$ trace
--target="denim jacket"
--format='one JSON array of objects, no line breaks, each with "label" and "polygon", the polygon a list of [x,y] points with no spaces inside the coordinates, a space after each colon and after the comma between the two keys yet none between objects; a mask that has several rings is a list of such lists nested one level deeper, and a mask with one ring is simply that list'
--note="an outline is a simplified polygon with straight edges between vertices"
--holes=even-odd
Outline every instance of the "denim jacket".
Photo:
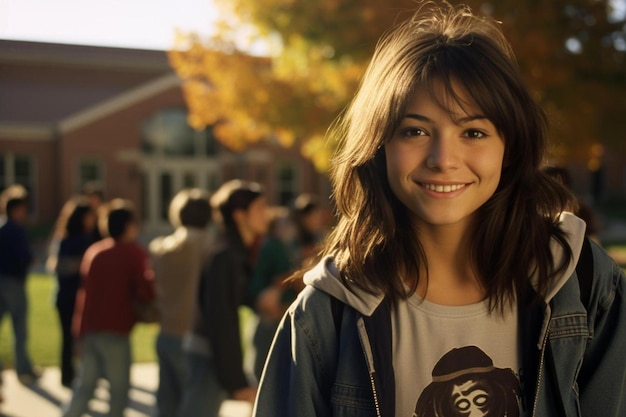
[{"label": "denim jacket", "polygon": [[[395,386],[392,356],[391,304],[384,298],[361,292],[339,291],[337,272],[331,259],[327,258],[305,276],[306,287],[282,320],[266,364],[254,410],[254,417],[395,417]],[[572,216],[564,220],[562,227],[570,234],[570,245],[575,255],[566,272],[542,303],[530,303],[533,293],[518,299],[520,309],[518,330],[524,344],[522,350],[522,380],[526,415],[532,417],[618,417],[626,415],[626,306],[623,299],[626,280],[624,273],[600,247],[593,245],[593,283],[587,309],[581,300],[578,279],[574,270],[582,242],[582,232],[577,218]],[[342,308],[337,309],[333,297],[342,301]]]}]

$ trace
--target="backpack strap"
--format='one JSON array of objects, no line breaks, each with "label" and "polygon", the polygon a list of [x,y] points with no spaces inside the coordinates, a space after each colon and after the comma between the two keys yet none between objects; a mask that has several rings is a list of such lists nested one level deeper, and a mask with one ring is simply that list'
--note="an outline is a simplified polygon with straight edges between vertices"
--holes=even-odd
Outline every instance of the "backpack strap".
[{"label": "backpack strap", "polygon": [[579,283],[580,293],[580,298],[586,309],[589,305],[594,272],[593,267],[593,254],[589,238],[585,237],[578,262],[576,266],[576,272]]},{"label": "backpack strap", "polygon": [[339,340],[339,336],[341,331],[341,325],[343,314],[343,312],[345,305],[343,302],[332,296],[330,297],[331,304],[331,309],[333,320],[335,331],[337,336],[337,340]]}]

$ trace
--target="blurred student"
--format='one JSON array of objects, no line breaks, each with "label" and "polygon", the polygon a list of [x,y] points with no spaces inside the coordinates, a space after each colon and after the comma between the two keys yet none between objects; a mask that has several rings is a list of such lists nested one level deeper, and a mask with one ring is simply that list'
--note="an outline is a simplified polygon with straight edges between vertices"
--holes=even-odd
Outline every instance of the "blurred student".
[{"label": "blurred student", "polygon": [[64,417],[79,417],[88,411],[88,403],[93,395],[98,379],[102,377],[108,379],[110,396],[108,417],[121,417],[127,404],[130,381],[131,352],[129,335],[138,318],[136,306],[149,302],[154,298],[153,275],[147,252],[136,242],[139,230],[135,214],[128,201],[117,199],[107,204],[99,214],[98,222],[102,234],[108,237],[93,244],[84,255],[80,269],[82,284],[78,294],[73,326],[81,342],[80,366],[72,397],[63,414]]},{"label": "blurred student", "polygon": [[262,369],[274,335],[279,323],[287,308],[295,298],[296,291],[282,283],[295,266],[296,257],[292,249],[297,231],[290,212],[286,207],[275,207],[270,212],[269,231],[261,245],[250,286],[250,291],[254,301],[254,306],[259,319],[255,329],[253,338],[254,354],[253,374],[259,381]]},{"label": "blurred student", "polygon": [[253,402],[256,394],[256,388],[249,383],[243,368],[242,344],[238,308],[242,305],[251,305],[248,289],[253,272],[254,247],[267,231],[266,200],[259,184],[233,180],[222,185],[211,198],[211,206],[218,211],[222,228],[214,249],[204,266],[200,280],[198,298],[198,313],[194,321],[193,333],[184,341],[190,373],[184,396],[180,417],[217,417],[222,401],[227,398]]},{"label": "blurred student", "polygon": [[324,211],[317,198],[314,194],[303,193],[298,196],[294,202],[293,207],[294,218],[297,229],[297,236],[295,242],[298,255],[298,261],[300,264],[304,262],[308,259],[316,255],[317,247],[324,237],[326,224]]},{"label": "blurred student", "polygon": [[184,384],[187,374],[182,346],[183,336],[190,331],[196,304],[197,292],[201,269],[210,249],[210,239],[207,228],[211,217],[211,210],[208,192],[198,189],[186,189],[181,191],[173,198],[169,208],[169,221],[175,229],[172,234],[154,239],[150,244],[149,249],[153,260],[158,308],[160,313],[160,332],[156,341],[156,350],[159,362],[159,384],[156,395],[158,416],[163,417],[177,416],[182,399]]},{"label": "blurred student", "polygon": [[87,249],[93,242],[93,231],[96,225],[96,216],[86,197],[79,196],[68,200],[64,205],[57,220],[51,244],[52,250],[47,264],[50,269],[55,272],[57,280],[55,303],[59,316],[62,333],[61,364],[61,382],[63,386],[70,388],[75,375],[73,359],[74,338],[72,332],[72,323],[77,293],[80,286],[80,266],[83,256]]},{"label": "blurred student", "polygon": [[23,384],[28,385],[40,378],[40,371],[33,367],[27,349],[27,321],[28,303],[25,285],[29,269],[34,260],[34,254],[28,239],[25,226],[28,220],[29,203],[27,190],[22,185],[13,185],[4,190],[0,196],[0,206],[4,212],[4,218],[0,219],[0,319],[8,312],[11,317],[13,327],[15,368],[19,381]]},{"label": "blurred student", "polygon": [[[99,182],[95,181],[89,181],[83,185],[82,189],[82,193],[88,201],[93,211],[98,215],[98,212],[105,202],[105,198],[104,191],[102,186]],[[93,240],[94,242],[102,239],[103,237],[98,227],[93,228]]]}]

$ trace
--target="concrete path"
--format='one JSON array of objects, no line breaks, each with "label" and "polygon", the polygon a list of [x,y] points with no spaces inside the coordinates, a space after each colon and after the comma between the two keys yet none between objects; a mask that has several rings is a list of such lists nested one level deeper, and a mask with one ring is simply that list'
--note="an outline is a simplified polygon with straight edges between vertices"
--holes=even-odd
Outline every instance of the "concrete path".
[{"label": "concrete path", "polygon": [[[4,371],[2,375],[3,381],[3,393],[4,401],[0,406],[0,417],[59,417],[61,413],[61,405],[69,401],[72,392],[60,384],[60,373],[58,368],[45,368],[42,377],[37,383],[27,387],[19,383],[13,370]],[[153,415],[155,402],[154,394],[158,379],[158,370],[156,364],[150,363],[146,364],[134,364],[131,371],[131,378],[132,388],[130,394],[130,403],[124,417],[149,417]],[[251,417],[251,405],[247,403],[234,401],[226,401],[220,412],[220,417]],[[92,412],[88,416],[97,417],[104,416],[108,408],[106,400],[108,393],[105,386],[97,388],[96,397],[90,404]]]}]

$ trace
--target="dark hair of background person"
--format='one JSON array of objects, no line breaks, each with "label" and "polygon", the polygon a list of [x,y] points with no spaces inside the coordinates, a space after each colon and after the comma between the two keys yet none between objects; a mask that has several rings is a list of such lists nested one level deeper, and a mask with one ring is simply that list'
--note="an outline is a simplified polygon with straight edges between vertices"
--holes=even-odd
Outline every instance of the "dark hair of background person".
[{"label": "dark hair of background person", "polygon": [[175,227],[183,226],[197,228],[205,228],[209,223],[211,219],[211,214],[210,197],[208,192],[197,188],[181,190],[172,200],[169,207],[168,216],[171,224]]},{"label": "dark hair of background person", "polygon": [[106,205],[100,214],[99,223],[100,232],[105,235],[117,240],[124,234],[128,226],[136,221],[136,218],[132,204],[128,200],[120,199],[114,199]]},{"label": "dark hair of background person", "polygon": [[29,202],[29,195],[27,189],[23,186],[19,184],[15,184],[6,188],[0,195],[0,207],[3,211],[3,212],[7,217],[11,217],[11,212],[17,207],[23,205],[27,205]]},{"label": "dark hair of background person", "polygon": [[222,221],[225,227],[230,228],[236,227],[233,215],[236,210],[247,210],[252,202],[263,195],[263,190],[260,184],[254,182],[250,182],[239,180],[232,180],[223,184],[213,195],[210,201],[211,205],[218,213],[217,219]]},{"label": "dark hair of background person", "polygon": [[93,210],[85,196],[75,196],[68,200],[63,206],[55,225],[53,236],[53,238],[60,239],[67,237],[71,237],[79,235],[85,232],[84,227],[84,219],[85,215]]},{"label": "dark hair of background person", "polygon": [[293,207],[295,223],[299,234],[300,243],[304,245],[316,245],[318,242],[318,238],[316,231],[310,230],[306,227],[304,218],[311,213],[316,210],[320,209],[319,199],[313,194],[304,193],[299,195],[294,202]]}]

